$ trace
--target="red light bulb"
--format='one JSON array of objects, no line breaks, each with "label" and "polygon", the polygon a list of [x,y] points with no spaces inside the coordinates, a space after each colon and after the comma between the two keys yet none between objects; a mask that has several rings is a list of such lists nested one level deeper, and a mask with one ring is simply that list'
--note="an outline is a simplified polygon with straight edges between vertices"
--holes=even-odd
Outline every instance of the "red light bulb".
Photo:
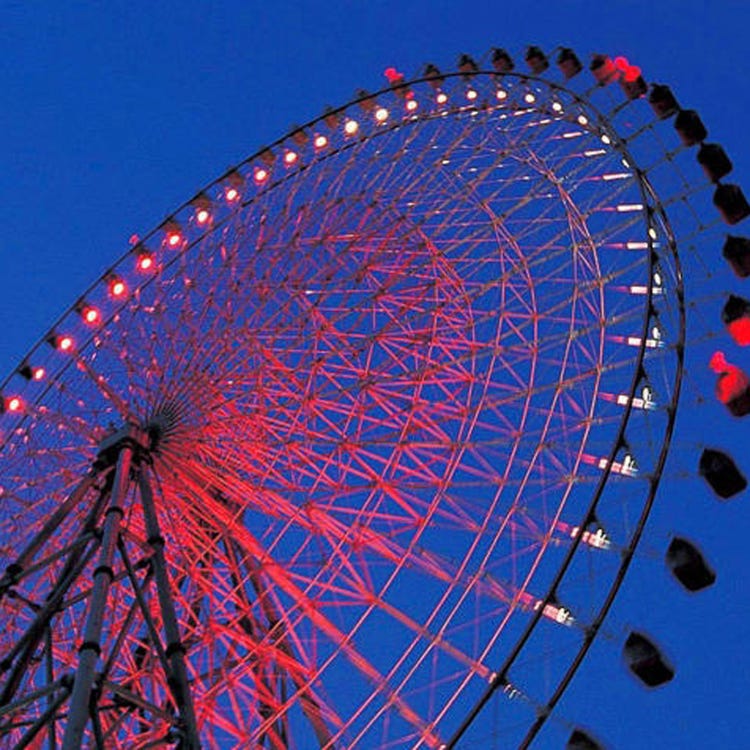
[{"label": "red light bulb", "polygon": [[148,271],[153,267],[154,263],[153,257],[149,254],[140,254],[137,261],[137,266],[139,270],[144,271]]},{"label": "red light bulb", "polygon": [[121,279],[117,278],[112,278],[109,283],[109,292],[111,296],[116,298],[121,297],[126,293],[127,289],[125,283]]},{"label": "red light bulb", "polygon": [[7,399],[5,403],[5,407],[8,412],[12,412],[17,413],[21,411],[23,407],[23,402],[18,396],[14,396]]},{"label": "red light bulb", "polygon": [[82,311],[82,315],[84,320],[87,324],[92,325],[96,324],[100,318],[100,313],[96,308],[88,306],[90,307],[85,307]]}]

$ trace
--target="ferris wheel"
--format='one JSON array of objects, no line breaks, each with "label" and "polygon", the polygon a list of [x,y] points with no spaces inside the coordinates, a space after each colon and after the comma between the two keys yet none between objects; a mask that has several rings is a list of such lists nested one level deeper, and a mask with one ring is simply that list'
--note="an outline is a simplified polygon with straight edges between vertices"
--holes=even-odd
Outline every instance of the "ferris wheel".
[{"label": "ferris wheel", "polygon": [[[706,178],[675,171],[674,163],[707,138],[701,118],[623,59],[596,55],[588,71],[569,48],[548,56],[532,46],[523,72],[502,49],[481,64],[464,55],[454,73],[432,66],[412,81],[390,67],[385,88],[328,111],[227,171],[133,245],[59,319],[1,386],[0,443],[0,622],[0,743],[7,747],[426,748],[527,746],[542,730],[593,642],[628,569],[659,485],[674,428],[684,364],[685,302],[678,244],[706,229],[690,207],[705,192]],[[646,634],[632,632],[625,647],[633,670],[652,685],[670,679],[673,670]],[[719,184],[714,202],[727,223],[739,223],[750,211],[738,186]],[[723,149],[703,144],[699,158],[712,183],[727,175]],[[697,551],[687,540],[675,540],[671,559],[699,570]],[[484,721],[490,699],[502,703],[499,727]],[[570,746],[597,747],[583,730],[574,730]]]}]

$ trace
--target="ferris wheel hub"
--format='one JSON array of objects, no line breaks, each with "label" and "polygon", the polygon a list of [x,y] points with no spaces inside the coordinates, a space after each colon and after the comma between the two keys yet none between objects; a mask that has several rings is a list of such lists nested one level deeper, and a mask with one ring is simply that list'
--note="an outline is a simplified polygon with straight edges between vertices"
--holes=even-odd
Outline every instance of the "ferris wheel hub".
[{"label": "ferris wheel hub", "polygon": [[115,465],[118,455],[124,447],[129,446],[133,451],[135,458],[154,453],[175,429],[180,419],[180,410],[175,404],[167,403],[160,408],[141,424],[134,422],[127,422],[103,439],[100,444],[95,463],[95,468],[100,471]]},{"label": "ferris wheel hub", "polygon": [[183,418],[183,410],[179,404],[172,401],[167,401],[154,411],[145,423],[142,429],[146,432],[148,443],[148,451],[155,452],[175,431]]}]

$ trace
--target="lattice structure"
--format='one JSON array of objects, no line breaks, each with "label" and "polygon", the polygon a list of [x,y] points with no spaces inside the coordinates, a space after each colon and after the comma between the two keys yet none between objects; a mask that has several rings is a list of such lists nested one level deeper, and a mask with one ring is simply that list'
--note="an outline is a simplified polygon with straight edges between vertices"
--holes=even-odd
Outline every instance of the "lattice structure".
[{"label": "lattice structure", "polygon": [[[668,205],[687,206],[690,184],[669,177],[660,200],[654,187],[667,160],[654,132],[656,115],[621,69],[624,93],[537,69],[541,76],[474,69],[464,61],[461,71],[408,82],[391,70],[391,87],[331,111],[252,157],[209,186],[119,260],[56,325],[3,387],[0,526],[3,540],[0,735],[7,746],[120,747],[445,747],[472,736],[484,746],[529,742],[541,727],[584,656],[623,578],[656,491],[673,426],[683,358],[683,296],[675,240],[694,217],[668,219]],[[507,722],[496,735],[481,722],[481,708],[492,694],[506,697]]]}]

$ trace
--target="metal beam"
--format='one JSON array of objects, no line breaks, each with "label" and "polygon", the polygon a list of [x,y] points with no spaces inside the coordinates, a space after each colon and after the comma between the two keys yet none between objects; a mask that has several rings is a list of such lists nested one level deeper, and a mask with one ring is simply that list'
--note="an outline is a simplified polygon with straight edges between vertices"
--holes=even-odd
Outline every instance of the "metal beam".
[{"label": "metal beam", "polygon": [[61,505],[57,508],[31,542],[8,568],[0,580],[0,597],[6,593],[8,589],[16,583],[20,575],[28,565],[39,550],[54,532],[65,518],[78,504],[84,497],[87,492],[94,484],[99,475],[92,470],[90,474],[80,482]]}]

